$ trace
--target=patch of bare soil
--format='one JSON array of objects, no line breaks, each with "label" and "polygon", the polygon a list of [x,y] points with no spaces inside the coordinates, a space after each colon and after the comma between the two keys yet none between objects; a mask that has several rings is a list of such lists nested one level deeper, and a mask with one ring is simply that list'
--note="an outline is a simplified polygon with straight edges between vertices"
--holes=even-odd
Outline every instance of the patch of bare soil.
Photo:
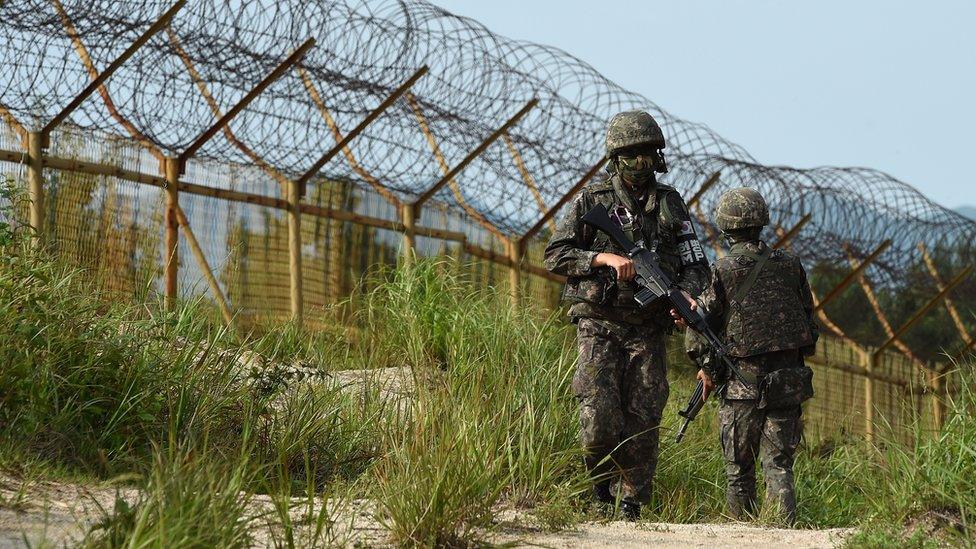
[{"label": "patch of bare soil", "polygon": [[796,549],[837,547],[842,544],[844,538],[852,533],[853,529],[808,530],[767,528],[739,523],[706,524],[633,523],[621,521],[598,523],[585,523],[575,528],[558,532],[535,531],[503,532],[495,541],[500,543],[513,542],[520,546],[534,546],[560,548],[635,548],[658,547],[681,548],[703,547],[716,548],[777,548],[788,547]]},{"label": "patch of bare soil", "polygon": [[139,493],[133,489],[123,489],[44,481],[27,481],[4,476],[0,480],[0,547],[19,547],[70,546],[81,540],[90,527],[105,514],[101,511],[111,512],[117,495],[129,502],[135,502]]},{"label": "patch of bare soil", "polygon": [[[772,529],[743,524],[681,524],[612,522],[586,523],[566,531],[550,532],[526,525],[518,513],[502,512],[500,528],[490,541],[519,546],[614,548],[661,546],[677,548],[688,547],[789,547],[793,549],[831,547],[839,546],[852,529],[806,530]],[[27,483],[6,477],[0,480],[0,547],[72,546],[82,540],[89,529],[112,509],[117,495],[133,504],[138,498],[137,490],[103,486],[40,481]],[[390,546],[387,532],[374,517],[375,507],[367,500],[338,502],[324,501],[329,518],[326,533],[317,537],[318,545],[371,546]],[[253,539],[256,547],[273,547],[276,540],[283,540],[281,520],[270,497],[258,495],[251,498],[249,512],[253,527]],[[318,519],[323,503],[320,499],[310,505],[305,499],[295,498],[290,503],[289,517],[293,524],[296,544],[303,545],[316,537],[315,531],[321,523]]]},{"label": "patch of bare soil", "polygon": [[926,538],[939,540],[944,542],[952,537],[966,534],[966,525],[958,508],[944,507],[927,510],[907,520],[903,532],[903,538],[907,539],[920,534]]}]

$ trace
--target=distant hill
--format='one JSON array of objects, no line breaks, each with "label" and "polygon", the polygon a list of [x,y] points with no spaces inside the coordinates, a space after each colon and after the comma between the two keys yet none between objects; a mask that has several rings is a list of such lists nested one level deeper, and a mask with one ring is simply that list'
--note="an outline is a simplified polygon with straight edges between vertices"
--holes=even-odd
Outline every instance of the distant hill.
[{"label": "distant hill", "polygon": [[956,207],[954,211],[975,221],[976,221],[976,206],[965,206]]}]

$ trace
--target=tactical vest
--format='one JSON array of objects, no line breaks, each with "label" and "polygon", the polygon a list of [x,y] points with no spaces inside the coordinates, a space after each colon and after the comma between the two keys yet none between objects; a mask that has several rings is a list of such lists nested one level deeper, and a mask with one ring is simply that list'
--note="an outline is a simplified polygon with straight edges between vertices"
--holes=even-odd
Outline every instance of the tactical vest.
[{"label": "tactical vest", "polygon": [[[673,187],[659,184],[649,196],[642,212],[634,212],[634,204],[627,204],[622,200],[620,183],[614,184],[614,177],[605,181],[587,186],[584,190],[587,207],[603,204],[631,241],[643,241],[646,248],[656,250],[661,260],[661,267],[672,280],[676,278],[681,265],[674,214],[669,211],[666,199],[669,193],[678,193]],[[613,268],[603,267],[586,277],[568,277],[564,297],[569,302],[586,302],[599,306],[630,309],[638,308],[634,295],[637,286],[631,281],[617,282]],[[589,250],[626,256],[626,251],[616,246],[607,235],[600,231],[596,231],[583,246]],[[648,315],[659,315],[660,311],[648,311]]]},{"label": "tactical vest", "polygon": [[810,345],[814,342],[806,312],[803,308],[800,292],[804,285],[794,257],[781,250],[768,251],[768,257],[757,273],[750,276],[758,257],[740,244],[735,246],[730,255],[717,261],[714,267],[723,284],[728,301],[725,334],[729,355],[736,357],[747,357],[769,352],[796,349]]}]

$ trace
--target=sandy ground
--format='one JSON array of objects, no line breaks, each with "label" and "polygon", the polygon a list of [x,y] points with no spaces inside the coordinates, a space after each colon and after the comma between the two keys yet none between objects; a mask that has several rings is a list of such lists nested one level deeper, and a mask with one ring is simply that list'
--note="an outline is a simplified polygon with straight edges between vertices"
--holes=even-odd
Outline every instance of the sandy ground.
[{"label": "sandy ground", "polygon": [[[520,546],[614,548],[663,546],[672,548],[695,547],[789,547],[794,549],[838,546],[851,529],[816,530],[789,530],[765,528],[742,524],[682,524],[610,522],[586,523],[565,531],[549,532],[525,525],[532,522],[521,520],[519,513],[501,512],[505,518],[491,540],[496,543]],[[103,516],[103,510],[110,511],[117,495],[131,502],[137,499],[138,493],[131,489],[118,490],[108,486],[87,486],[67,483],[38,481],[27,484],[9,477],[0,478],[0,547],[61,547],[74,545],[84,537],[86,531]],[[368,501],[358,500],[343,504],[332,531],[331,544],[354,546],[389,546],[385,530],[374,518],[373,507]],[[280,537],[280,523],[267,496],[255,496],[250,505],[255,546],[272,548]],[[307,502],[297,499],[293,501],[292,520],[303,525],[297,529],[296,542],[308,540],[315,523],[307,518],[320,510],[319,503],[309,510]]]},{"label": "sandy ground", "polygon": [[[744,524],[682,524],[611,522],[589,522],[564,531],[552,532],[536,528],[530,515],[517,511],[498,509],[498,527],[490,538],[493,543],[518,546],[615,548],[638,547],[788,547],[795,549],[839,546],[852,529],[815,530],[790,530],[763,528]],[[0,549],[11,547],[63,547],[76,545],[96,522],[112,510],[117,496],[133,504],[139,497],[138,491],[128,488],[43,481],[25,481],[0,473]],[[327,513],[333,520],[325,535],[317,538],[318,546],[338,545],[364,547],[391,546],[386,530],[376,519],[374,506],[367,500],[337,502],[325,502]],[[405,372],[393,368],[381,370],[336,372],[328,376],[346,391],[358,396],[377,388],[385,399],[394,401],[400,406],[408,405],[415,380]],[[281,520],[270,497],[258,495],[250,499],[249,513],[255,547],[274,547],[282,537]],[[297,546],[311,546],[322,503],[297,499],[291,500],[289,516],[295,526],[295,541]],[[289,369],[300,373],[309,368],[297,364]],[[268,365],[254,363],[263,369]]]},{"label": "sandy ground", "polygon": [[846,529],[816,530],[796,530],[772,529],[740,524],[695,524],[633,523],[616,521],[604,523],[585,523],[575,529],[556,533],[504,533],[498,538],[498,542],[511,541],[520,546],[536,546],[560,548],[578,547],[595,548],[626,548],[649,547],[687,548],[695,547],[726,548],[748,547],[753,548],[777,548],[788,547],[795,549],[837,547],[852,530]]}]

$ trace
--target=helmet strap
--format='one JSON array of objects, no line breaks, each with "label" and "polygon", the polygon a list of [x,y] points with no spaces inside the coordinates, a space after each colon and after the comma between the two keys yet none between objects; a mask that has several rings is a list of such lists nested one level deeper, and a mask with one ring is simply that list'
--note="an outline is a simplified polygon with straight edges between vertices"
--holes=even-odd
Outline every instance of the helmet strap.
[{"label": "helmet strap", "polygon": [[654,171],[658,173],[667,173],[668,171],[665,158],[661,149],[655,150]]}]

